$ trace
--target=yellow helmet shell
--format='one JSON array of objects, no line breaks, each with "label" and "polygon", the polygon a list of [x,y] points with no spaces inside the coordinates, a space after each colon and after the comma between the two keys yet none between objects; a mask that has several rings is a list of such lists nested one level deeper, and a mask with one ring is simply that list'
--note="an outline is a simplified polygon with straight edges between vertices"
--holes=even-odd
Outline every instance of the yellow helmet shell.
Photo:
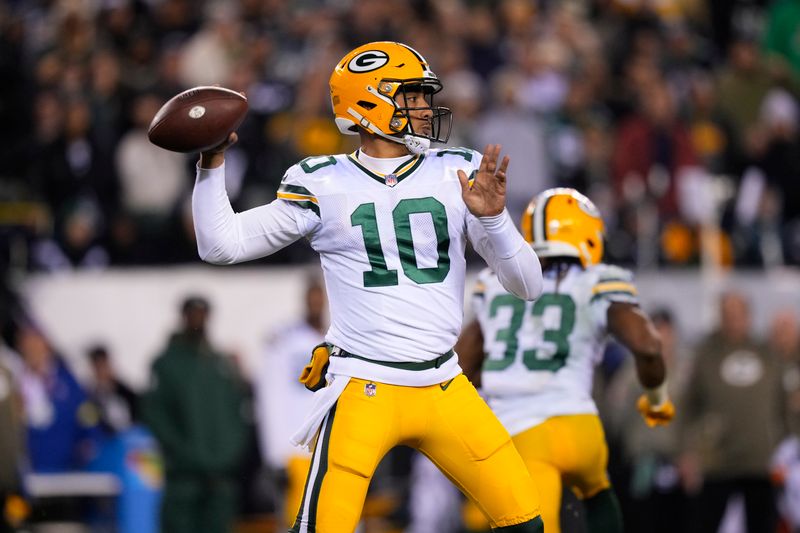
[{"label": "yellow helmet shell", "polygon": [[357,135],[360,127],[376,135],[397,137],[407,132],[408,117],[400,112],[394,98],[404,85],[417,85],[422,87],[427,94],[434,94],[441,90],[441,83],[420,54],[410,47],[396,42],[383,41],[365,44],[349,52],[336,66],[329,80],[331,100],[337,126],[343,134]]},{"label": "yellow helmet shell", "polygon": [[577,257],[584,267],[599,263],[603,256],[604,223],[597,208],[586,196],[571,188],[553,188],[544,191],[536,196],[529,204],[521,219],[521,229],[524,237],[532,246],[540,258],[557,257]]}]

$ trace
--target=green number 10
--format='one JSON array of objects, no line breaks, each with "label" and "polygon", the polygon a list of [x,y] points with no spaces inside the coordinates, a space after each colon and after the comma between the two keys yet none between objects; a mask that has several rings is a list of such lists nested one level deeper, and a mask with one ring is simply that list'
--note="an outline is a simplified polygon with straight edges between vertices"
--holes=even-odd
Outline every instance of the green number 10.
[{"label": "green number 10", "polygon": [[[450,267],[449,248],[449,235],[447,227],[447,215],[444,205],[433,197],[406,199],[400,201],[392,212],[393,222],[401,265],[405,276],[419,284],[443,282],[449,272]],[[361,228],[367,254],[371,269],[363,273],[364,287],[394,286],[398,284],[397,270],[388,269],[382,247],[376,216],[375,203],[366,203],[358,206],[350,217],[352,226]],[[411,227],[411,214],[429,213],[431,217],[437,241],[438,261],[436,267],[418,268]]]}]

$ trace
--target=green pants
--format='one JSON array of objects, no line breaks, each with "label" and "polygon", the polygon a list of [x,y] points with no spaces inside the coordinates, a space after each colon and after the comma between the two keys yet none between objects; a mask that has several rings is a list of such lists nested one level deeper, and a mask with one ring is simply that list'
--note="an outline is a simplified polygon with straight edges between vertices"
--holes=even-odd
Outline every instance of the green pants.
[{"label": "green pants", "polygon": [[164,492],[161,509],[161,533],[227,533],[232,532],[238,509],[238,487],[234,478],[213,478],[189,476],[168,476]]}]

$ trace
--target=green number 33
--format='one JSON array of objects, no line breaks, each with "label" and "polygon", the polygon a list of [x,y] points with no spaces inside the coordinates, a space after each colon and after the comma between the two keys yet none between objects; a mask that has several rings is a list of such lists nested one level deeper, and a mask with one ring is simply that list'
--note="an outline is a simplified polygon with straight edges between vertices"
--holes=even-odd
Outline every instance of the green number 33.
[{"label": "green number 33", "polygon": [[[531,308],[531,314],[538,322],[548,307],[556,307],[560,309],[560,321],[558,329],[544,329],[542,339],[556,346],[555,353],[549,358],[539,358],[540,347],[522,351],[522,361],[526,368],[533,371],[557,371],[565,365],[570,352],[569,337],[575,325],[575,302],[568,294],[546,293],[536,300]],[[506,307],[511,308],[511,319],[508,327],[498,331],[494,340],[505,342],[505,350],[501,359],[486,359],[483,366],[485,371],[498,371],[509,367],[516,359],[518,347],[518,333],[522,325],[526,306],[525,302],[509,294],[503,294],[494,298],[490,304],[489,313],[490,318],[495,317],[500,309]]]}]

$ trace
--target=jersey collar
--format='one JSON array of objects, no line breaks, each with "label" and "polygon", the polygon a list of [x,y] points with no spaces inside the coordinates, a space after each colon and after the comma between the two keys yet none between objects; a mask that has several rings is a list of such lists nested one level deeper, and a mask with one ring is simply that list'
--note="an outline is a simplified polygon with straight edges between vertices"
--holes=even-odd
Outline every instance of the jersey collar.
[{"label": "jersey collar", "polygon": [[358,168],[372,178],[382,184],[392,187],[414,172],[421,164],[425,156],[421,154],[415,156],[401,164],[389,174],[382,174],[369,169],[358,160],[359,149],[351,154],[348,154],[348,159]]}]

